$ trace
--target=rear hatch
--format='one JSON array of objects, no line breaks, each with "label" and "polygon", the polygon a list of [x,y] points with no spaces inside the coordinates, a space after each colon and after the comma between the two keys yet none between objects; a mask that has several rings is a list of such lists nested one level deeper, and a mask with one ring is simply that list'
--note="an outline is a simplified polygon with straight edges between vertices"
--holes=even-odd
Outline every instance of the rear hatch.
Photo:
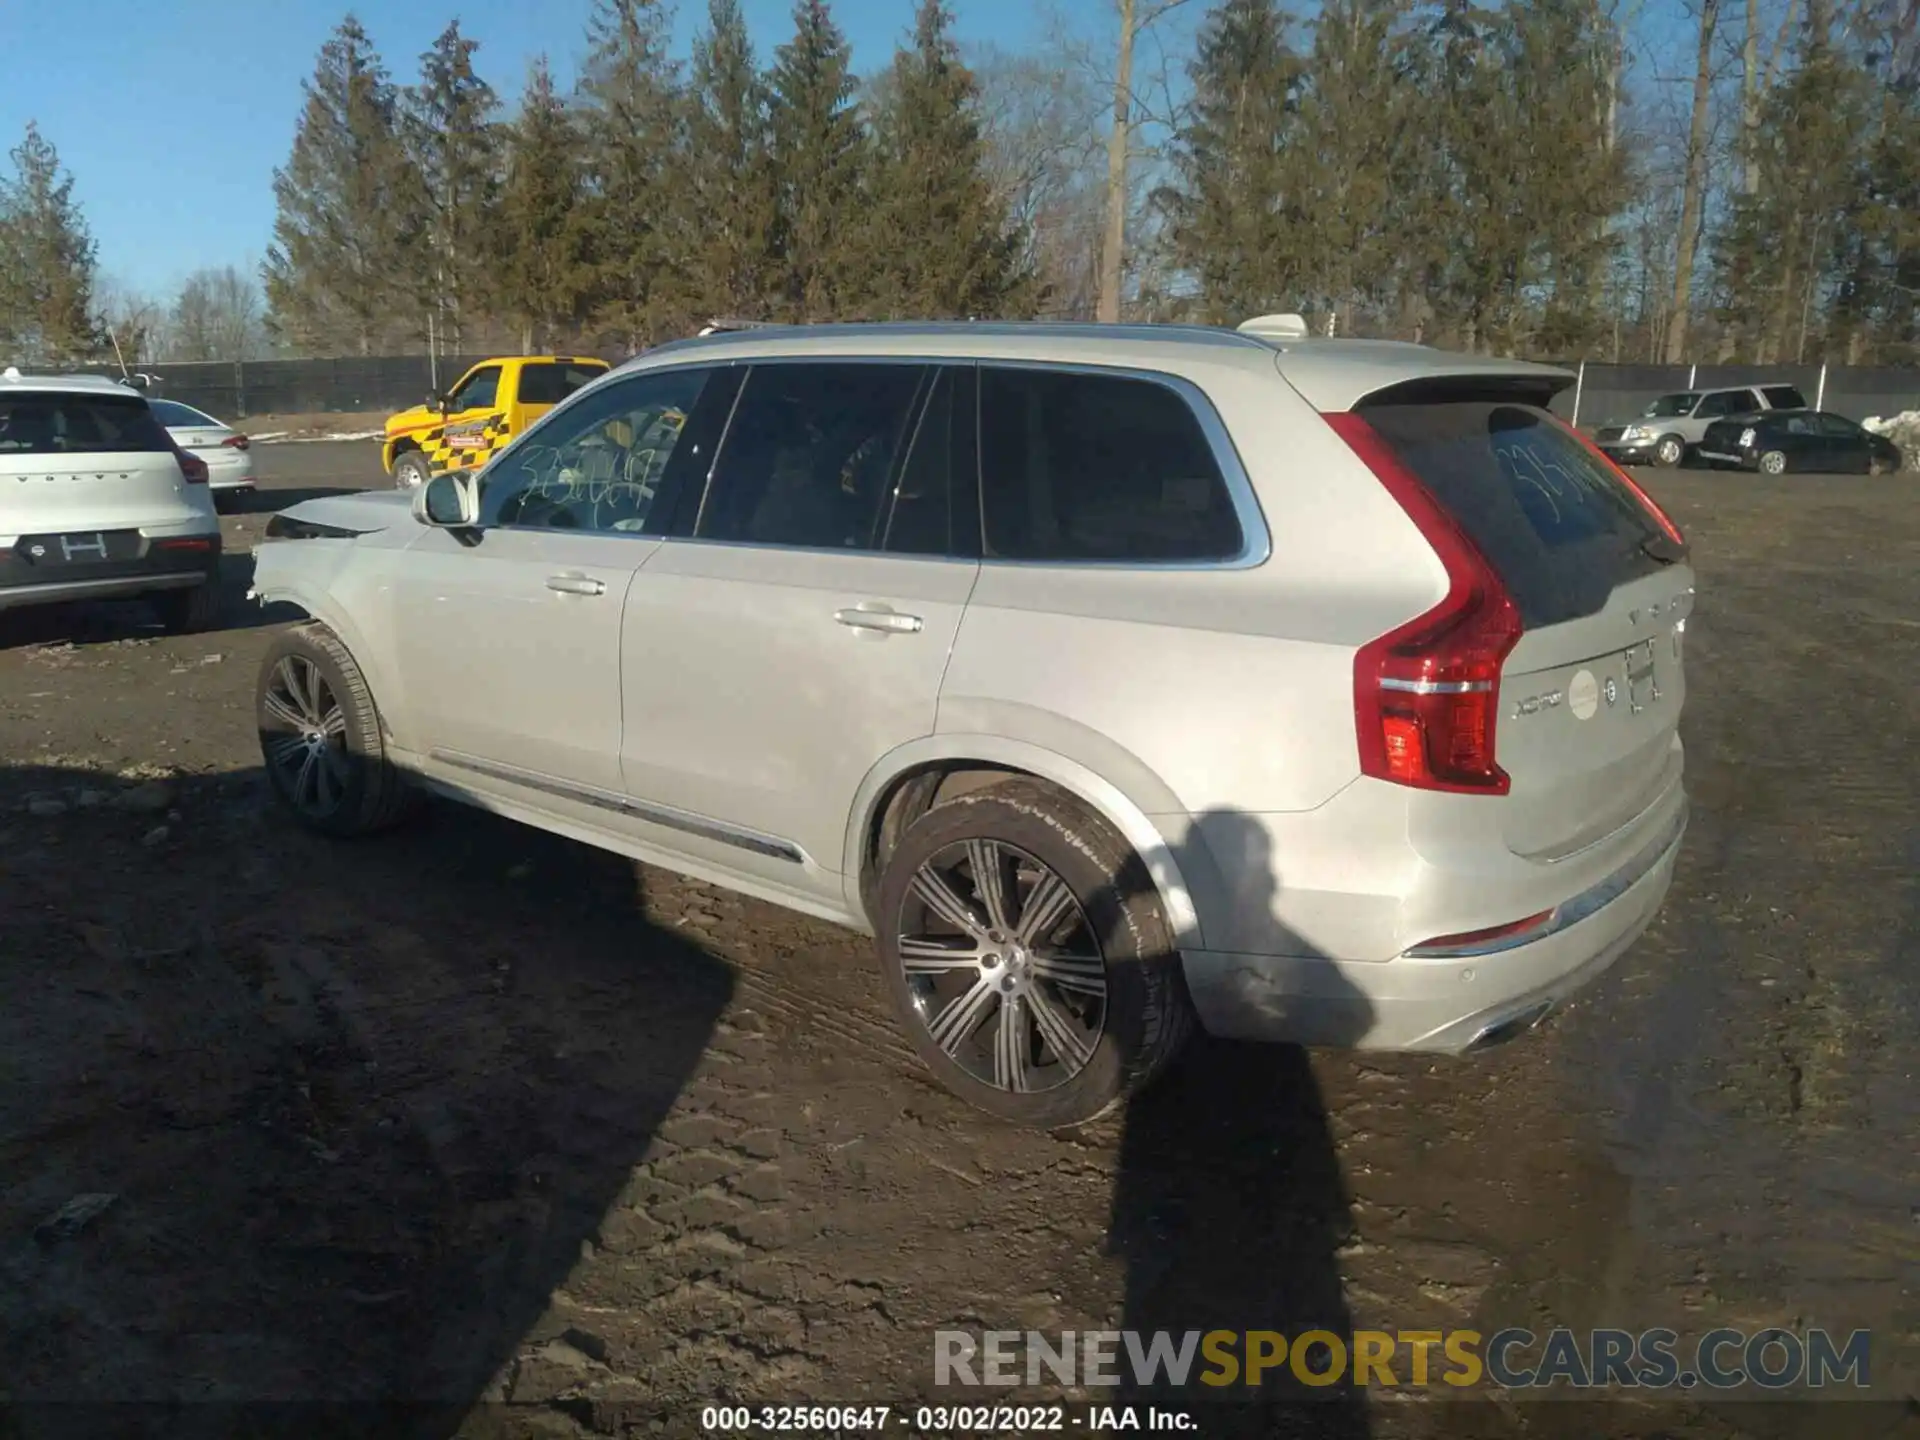
[{"label": "rear hatch", "polygon": [[1684,547],[1617,472],[1544,410],[1504,398],[1451,398],[1413,403],[1389,397],[1360,412],[1475,544],[1504,581],[1525,629],[1501,670],[1495,753],[1512,786],[1500,804],[1504,836],[1513,852],[1535,859],[1559,858],[1607,836],[1642,812],[1672,784],[1679,760],[1675,740],[1684,694],[1681,635],[1693,599],[1693,578]]},{"label": "rear hatch", "polygon": [[58,536],[177,524],[207,513],[207,501],[189,491],[170,439],[140,396],[95,392],[38,391],[11,389],[0,395],[0,535]]}]

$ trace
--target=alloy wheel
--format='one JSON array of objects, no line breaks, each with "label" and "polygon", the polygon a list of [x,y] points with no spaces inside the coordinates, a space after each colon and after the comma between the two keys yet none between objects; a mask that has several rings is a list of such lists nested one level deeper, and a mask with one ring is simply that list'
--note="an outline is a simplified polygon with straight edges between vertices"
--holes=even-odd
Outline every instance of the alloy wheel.
[{"label": "alloy wheel", "polygon": [[999,841],[975,838],[945,846],[915,871],[899,922],[897,952],[914,1012],[936,1046],[975,1080],[1008,1093],[1036,1093],[1067,1084],[1089,1064],[1104,1030],[1107,1000],[1106,964],[1100,944],[1070,888],[1056,872],[1028,852]]},{"label": "alloy wheel", "polygon": [[347,747],[347,715],[323,672],[312,660],[300,655],[285,655],[277,662],[262,702],[261,726],[264,756],[284,793],[299,811],[317,819],[337,811],[345,799],[352,767]]}]

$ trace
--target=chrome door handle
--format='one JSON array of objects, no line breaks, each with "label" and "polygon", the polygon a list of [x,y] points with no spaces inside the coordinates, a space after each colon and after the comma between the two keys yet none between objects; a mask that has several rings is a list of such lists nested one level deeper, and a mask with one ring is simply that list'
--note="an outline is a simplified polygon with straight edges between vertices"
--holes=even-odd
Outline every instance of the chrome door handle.
[{"label": "chrome door handle", "polygon": [[855,607],[837,610],[834,614],[836,622],[849,628],[893,634],[916,633],[924,627],[921,617],[894,611],[889,608],[867,608]]},{"label": "chrome door handle", "polygon": [[596,578],[575,574],[558,574],[549,576],[546,581],[547,588],[561,593],[588,596],[598,596],[605,593],[606,587],[604,582]]}]

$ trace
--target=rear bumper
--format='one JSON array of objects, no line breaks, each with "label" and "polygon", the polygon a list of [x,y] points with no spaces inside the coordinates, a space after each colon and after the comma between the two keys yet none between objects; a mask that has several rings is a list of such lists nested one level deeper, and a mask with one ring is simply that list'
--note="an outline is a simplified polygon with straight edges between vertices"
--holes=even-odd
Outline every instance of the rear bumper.
[{"label": "rear bumper", "polygon": [[124,598],[161,590],[189,588],[215,581],[221,556],[221,537],[216,533],[147,537],[140,558],[86,567],[83,572],[70,565],[46,571],[10,552],[0,558],[0,611],[30,606],[96,599]]},{"label": "rear bumper", "polygon": [[1714,466],[1729,466],[1745,469],[1757,469],[1757,457],[1735,451],[1728,451],[1703,449],[1697,452],[1697,457]]},{"label": "rear bumper", "polygon": [[1520,944],[1434,958],[1405,955],[1383,962],[1346,962],[1315,955],[1265,956],[1206,951],[1187,951],[1183,960],[1189,990],[1203,1025],[1215,1036],[1365,1049],[1463,1054],[1527,1029],[1605,971],[1646,930],[1665,899],[1687,823],[1687,805],[1682,794],[1645,844],[1606,877],[1564,901],[1544,930]]}]

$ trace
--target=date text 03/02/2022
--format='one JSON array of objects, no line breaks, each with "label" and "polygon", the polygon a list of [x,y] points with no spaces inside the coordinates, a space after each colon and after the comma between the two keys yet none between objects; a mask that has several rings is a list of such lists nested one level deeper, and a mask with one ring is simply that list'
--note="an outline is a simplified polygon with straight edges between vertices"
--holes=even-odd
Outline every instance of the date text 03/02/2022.
[{"label": "date text 03/02/2022", "polygon": [[904,1430],[917,1435],[1060,1432],[1148,1431],[1177,1432],[1197,1430],[1196,1422],[1186,1411],[1126,1405],[1100,1405],[1071,1408],[1059,1405],[1012,1406],[964,1405],[913,1406],[723,1406],[705,1406],[700,1417],[703,1431],[788,1433]]}]

